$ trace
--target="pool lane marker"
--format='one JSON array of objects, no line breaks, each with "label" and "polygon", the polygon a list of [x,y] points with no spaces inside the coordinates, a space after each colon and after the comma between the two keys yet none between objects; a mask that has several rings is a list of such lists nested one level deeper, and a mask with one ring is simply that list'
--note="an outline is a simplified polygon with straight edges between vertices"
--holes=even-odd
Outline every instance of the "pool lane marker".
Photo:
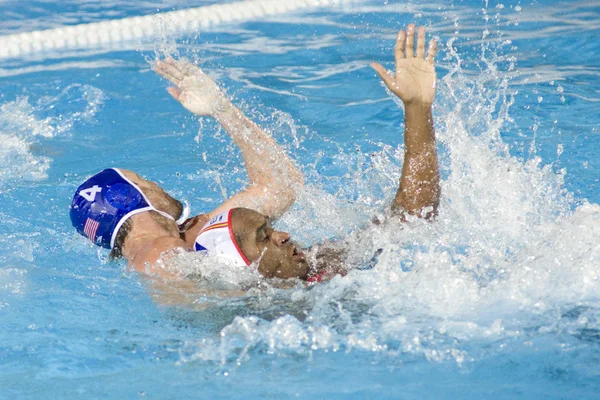
[{"label": "pool lane marker", "polygon": [[139,16],[43,30],[0,36],[0,59],[14,58],[41,53],[55,52],[67,49],[89,49],[129,41],[160,37],[167,37],[188,32],[192,32],[226,23],[247,21],[263,17],[273,16],[304,9],[333,6],[351,2],[347,0],[246,0],[232,3],[220,4],[143,16]]}]

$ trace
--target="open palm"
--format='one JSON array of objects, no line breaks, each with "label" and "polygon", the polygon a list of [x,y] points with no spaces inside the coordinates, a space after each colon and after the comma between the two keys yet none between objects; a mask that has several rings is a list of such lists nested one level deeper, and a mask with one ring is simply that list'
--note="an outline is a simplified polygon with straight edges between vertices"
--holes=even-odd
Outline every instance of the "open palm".
[{"label": "open palm", "polygon": [[396,64],[395,75],[393,76],[380,64],[372,62],[371,66],[380,76],[388,88],[402,100],[405,104],[415,102],[419,102],[427,105],[431,105],[434,99],[436,78],[434,64],[434,59],[436,52],[436,41],[431,39],[428,51],[427,58],[425,58],[425,27],[420,27],[418,31],[416,54],[414,50],[414,41],[415,27],[411,23],[407,28],[406,32],[401,29],[398,33],[394,55]]},{"label": "open palm", "polygon": [[157,61],[154,67],[156,72],[167,79],[177,87],[169,87],[167,91],[187,109],[197,115],[202,116],[213,116],[218,110],[219,105],[224,101],[225,97],[215,82],[198,67],[184,60],[175,60],[168,58],[163,61]]}]

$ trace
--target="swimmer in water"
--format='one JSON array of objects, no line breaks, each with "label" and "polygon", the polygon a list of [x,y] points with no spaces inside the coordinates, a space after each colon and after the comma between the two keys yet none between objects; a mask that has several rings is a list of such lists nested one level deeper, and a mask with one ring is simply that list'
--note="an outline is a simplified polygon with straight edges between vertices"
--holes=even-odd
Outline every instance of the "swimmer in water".
[{"label": "swimmer in water", "polygon": [[[328,267],[341,261],[344,253],[324,245],[317,250],[314,265],[310,265],[304,253],[292,242],[289,234],[274,230],[270,223],[289,209],[304,181],[303,176],[271,136],[264,132],[231,103],[210,77],[189,62],[166,59],[155,64],[155,71],[173,84],[167,91],[187,109],[198,116],[211,116],[219,122],[240,149],[250,182],[247,188],[231,197],[210,213],[187,219],[189,210],[154,183],[143,179],[131,171],[112,169],[105,170],[91,177],[77,189],[71,207],[71,219],[77,231],[97,244],[110,249],[112,258],[124,257],[135,270],[159,275],[165,278],[179,278],[161,267],[156,267],[157,261],[178,250],[209,252],[239,266],[255,266],[260,274],[268,278],[295,278],[313,282],[328,279],[339,271]],[[394,51],[396,69],[392,75],[380,64],[372,62],[371,67],[377,72],[389,90],[403,101],[405,114],[405,155],[399,187],[391,206],[391,214],[403,221],[408,215],[431,219],[436,215],[440,194],[438,163],[432,113],[436,84],[434,61],[437,43],[431,39],[426,55],[425,27],[418,27],[415,47],[415,26],[411,23],[406,30],[399,30]]]}]

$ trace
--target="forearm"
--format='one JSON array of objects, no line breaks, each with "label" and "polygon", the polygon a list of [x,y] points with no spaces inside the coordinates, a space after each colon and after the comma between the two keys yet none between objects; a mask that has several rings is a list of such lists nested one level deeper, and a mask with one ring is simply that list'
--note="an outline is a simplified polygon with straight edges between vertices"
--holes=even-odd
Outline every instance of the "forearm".
[{"label": "forearm", "polygon": [[303,175],[294,165],[283,149],[275,142],[273,138],[249,119],[237,108],[229,102],[228,105],[221,108],[214,117],[228,133],[240,150],[247,169],[249,178],[252,184],[267,186],[285,184],[289,182],[296,182],[303,183]]},{"label": "forearm", "polygon": [[241,152],[250,181],[249,187],[228,199],[216,209],[209,213],[212,216],[229,208],[240,207],[252,208],[267,215],[272,218],[276,218],[288,209],[296,198],[296,188],[303,185],[303,177],[280,146],[270,136],[251,121],[238,109],[234,106],[218,87],[214,81],[196,66],[182,60],[176,61],[168,57],[165,61],[157,61],[154,67],[155,71],[175,85],[167,91],[188,110],[199,116],[213,116],[229,134]]},{"label": "forearm", "polygon": [[219,108],[214,117],[228,133],[241,152],[250,182],[250,187],[254,187],[255,192],[261,191],[268,194],[265,198],[269,199],[263,211],[271,217],[276,218],[288,209],[295,200],[296,196],[296,189],[304,185],[304,178],[301,172],[296,168],[287,154],[275,141],[270,135],[245,116],[242,112],[227,100]]},{"label": "forearm", "polygon": [[195,310],[205,310],[214,305],[216,301],[226,298],[234,298],[246,296],[246,291],[240,290],[209,289],[202,286],[196,281],[187,278],[179,277],[176,279],[166,279],[160,276],[160,279],[150,279],[148,282],[151,297],[157,303],[164,306],[179,307],[183,306]]},{"label": "forearm", "polygon": [[438,163],[431,105],[416,103],[405,104],[405,153],[401,179],[398,191],[392,205],[392,210],[397,213],[404,213],[430,218],[436,215],[440,195]]}]

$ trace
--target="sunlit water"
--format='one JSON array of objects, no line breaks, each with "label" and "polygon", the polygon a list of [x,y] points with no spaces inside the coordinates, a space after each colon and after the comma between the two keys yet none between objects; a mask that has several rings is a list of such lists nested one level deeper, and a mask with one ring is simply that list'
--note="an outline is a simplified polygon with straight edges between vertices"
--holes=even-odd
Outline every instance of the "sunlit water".
[{"label": "sunlit water", "polygon": [[[595,2],[464,2],[421,5],[365,2],[327,10],[232,26],[174,40],[128,45],[121,51],[86,51],[44,59],[8,60],[0,70],[3,87],[0,104],[0,398],[148,397],[153,398],[597,398],[600,387],[600,267],[599,118],[600,10]],[[67,213],[73,191],[85,177],[107,166],[121,166],[157,181],[177,197],[191,201],[195,213],[208,211],[247,182],[238,153],[213,121],[191,117],[165,93],[166,84],[148,69],[155,52],[181,54],[199,62],[252,118],[271,131],[306,173],[308,184],[294,208],[276,224],[307,246],[336,238],[349,248],[350,274],[307,289],[298,284],[284,290],[249,271],[235,270],[192,254],[182,254],[166,267],[194,277],[191,287],[162,283],[127,271],[124,264],[104,263],[105,255],[73,232]],[[438,221],[371,226],[373,216],[383,217],[396,189],[402,161],[402,112],[367,65],[371,60],[390,61],[395,31],[411,21],[427,25],[440,40],[437,64],[439,83],[434,112],[442,173],[442,199]],[[143,2],[123,8],[115,3],[75,1],[57,5],[39,1],[16,11],[12,2],[1,4],[2,34],[155,12],[156,5]],[[385,249],[372,270],[362,270],[379,247]],[[250,289],[245,296],[223,297],[216,291]],[[181,2],[168,2],[160,10],[182,7]]]}]

